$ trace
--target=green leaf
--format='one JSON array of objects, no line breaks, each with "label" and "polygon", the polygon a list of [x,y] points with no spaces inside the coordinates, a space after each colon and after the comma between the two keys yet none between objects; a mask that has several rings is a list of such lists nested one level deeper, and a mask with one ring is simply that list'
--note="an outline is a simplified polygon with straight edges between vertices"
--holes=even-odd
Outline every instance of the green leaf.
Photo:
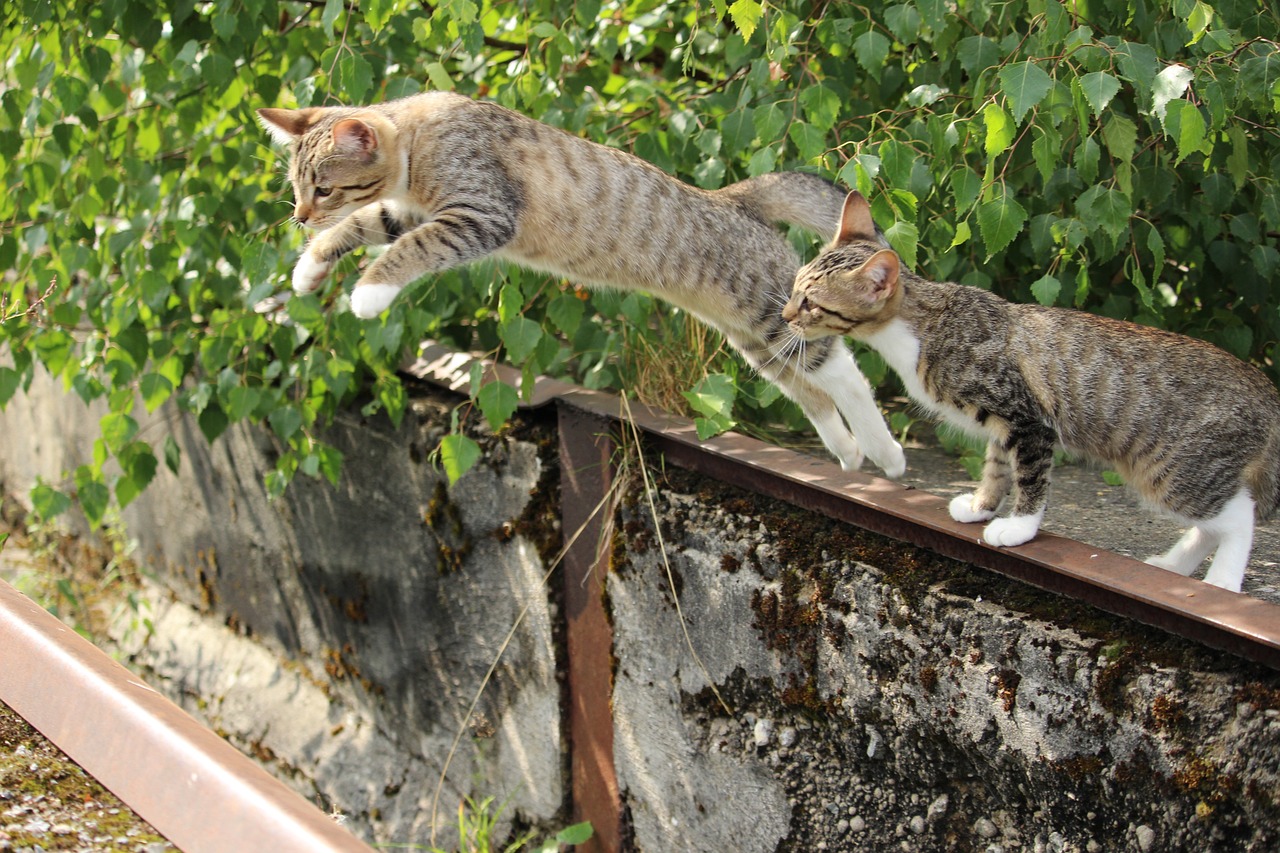
[{"label": "green leaf", "polygon": [[68,496],[42,482],[37,482],[30,492],[30,499],[35,512],[44,521],[50,520],[64,512],[70,507],[71,502]]},{"label": "green leaf", "polygon": [[683,392],[684,397],[695,411],[711,417],[728,417],[732,412],[737,390],[732,378],[724,374],[712,374],[705,377],[690,391]]},{"label": "green leaf", "polygon": [[866,72],[875,80],[880,80],[891,45],[890,40],[876,30],[868,30],[854,40],[852,47],[856,59]]},{"label": "green leaf", "polygon": [[1180,162],[1190,155],[1201,151],[1205,143],[1207,127],[1200,107],[1191,103],[1184,103],[1181,109],[1181,117],[1180,128],[1177,142],[1179,155],[1175,164]]},{"label": "green leaf", "polygon": [[918,261],[917,253],[919,238],[918,230],[915,224],[907,221],[898,220],[885,231],[885,237],[909,269],[915,269]]},{"label": "green leaf", "polygon": [[1027,212],[1017,201],[1007,194],[1003,194],[991,201],[981,204],[978,208],[978,219],[980,232],[986,246],[988,259],[1009,245],[1021,231],[1027,219]]},{"label": "green leaf", "polygon": [[155,411],[168,400],[175,387],[168,377],[157,373],[149,373],[142,376],[139,383],[139,388],[146,410],[150,413]]},{"label": "green leaf", "polygon": [[164,444],[163,453],[166,466],[175,474],[179,473],[181,456],[181,450],[171,435],[166,437]]},{"label": "green leaf", "polygon": [[749,42],[763,14],[763,10],[761,4],[755,0],[736,0],[728,8],[729,15],[742,34],[743,40]]},{"label": "green leaf", "polygon": [[297,409],[292,406],[285,406],[274,410],[266,417],[274,432],[283,440],[287,441],[300,430],[303,424],[303,418]]},{"label": "green leaf", "polygon": [[964,71],[971,77],[976,78],[986,70],[997,65],[1003,57],[1004,53],[999,44],[986,36],[971,36],[960,40],[957,46],[957,56]]},{"label": "green leaf", "polygon": [[88,466],[80,466],[75,473],[76,493],[77,500],[88,521],[94,528],[102,522],[110,502],[110,489],[100,480],[100,475]]},{"label": "green leaf", "polygon": [[1168,104],[1175,99],[1180,99],[1194,76],[1192,71],[1185,66],[1173,64],[1166,67],[1155,77],[1153,89],[1153,113],[1164,121]]},{"label": "green leaf", "polygon": [[1043,101],[1053,86],[1053,78],[1034,61],[1025,61],[1006,66],[997,74],[1001,84],[1001,90],[1005,95],[1010,105],[1015,123],[1020,124],[1028,111]]},{"label": "green leaf", "polygon": [[1062,157],[1062,143],[1060,134],[1054,128],[1037,125],[1038,133],[1032,145],[1032,154],[1043,181],[1048,182],[1060,166]]},{"label": "green leaf", "polygon": [[1015,125],[1007,112],[997,104],[990,103],[983,109],[983,118],[986,131],[985,150],[988,157],[992,158],[1004,152],[1012,142],[1015,132]]},{"label": "green leaf", "polygon": [[227,416],[216,402],[209,402],[198,415],[197,421],[200,428],[207,441],[211,443],[224,432],[229,424]]},{"label": "green leaf", "polygon": [[1101,117],[1102,113],[1121,88],[1119,80],[1107,72],[1099,71],[1085,74],[1075,80],[1090,105],[1096,117]]},{"label": "green leaf", "polygon": [[482,387],[476,396],[476,401],[491,429],[496,432],[507,422],[517,409],[519,400],[517,390],[506,382],[492,381]]},{"label": "green leaf", "polygon": [[337,70],[338,84],[342,91],[345,100],[359,103],[364,101],[372,90],[373,72],[371,65],[364,57],[356,53],[349,52],[344,54],[338,63]]},{"label": "green leaf", "polygon": [[1110,486],[1116,487],[1124,485],[1124,478],[1118,473],[1111,470],[1100,471],[1101,477],[1106,484]]},{"label": "green leaf", "polygon": [[0,409],[2,409],[15,394],[21,383],[21,374],[12,368],[5,366],[0,366]]},{"label": "green leaf", "polygon": [[1122,163],[1132,162],[1136,153],[1138,129],[1136,124],[1131,120],[1123,115],[1113,114],[1103,126],[1102,134],[1103,140],[1111,156]]},{"label": "green leaf", "polygon": [[820,129],[801,121],[796,121],[789,126],[788,135],[798,149],[799,159],[810,163],[820,157],[827,151],[826,136]]},{"label": "green leaf", "polygon": [[964,216],[978,201],[978,197],[982,191],[982,175],[962,167],[954,170],[951,174],[951,198],[955,203],[955,212],[957,216]]},{"label": "green leaf", "polygon": [[898,40],[909,45],[918,39],[922,23],[922,18],[919,10],[913,4],[895,4],[884,9],[883,16],[886,25]]},{"label": "green leaf", "polygon": [[139,428],[138,423],[131,417],[123,413],[113,412],[102,417],[100,421],[100,429],[102,436],[108,447],[114,453],[118,453],[136,434]]},{"label": "green leaf", "polygon": [[1046,274],[1032,284],[1031,289],[1033,295],[1041,305],[1050,306],[1055,305],[1061,290],[1061,283],[1056,277]]},{"label": "green leaf", "polygon": [[566,827],[558,832],[555,837],[555,841],[559,844],[574,845],[582,844],[589,840],[593,837],[593,828],[590,822],[583,822]]},{"label": "green leaf", "polygon": [[577,332],[585,312],[585,303],[573,293],[561,293],[551,300],[547,307],[547,316],[566,336],[571,337]]},{"label": "green leaf", "polygon": [[482,454],[481,449],[477,443],[465,435],[455,433],[445,436],[442,440],[440,446],[440,453],[441,461],[450,485],[454,484],[478,462]]},{"label": "green leaf", "polygon": [[321,25],[327,40],[332,40],[334,37],[334,25],[344,6],[344,0],[326,0],[321,17]]},{"label": "green leaf", "polygon": [[800,95],[800,102],[810,123],[825,132],[831,130],[835,125],[837,119],[843,110],[843,101],[837,93],[822,85],[816,85],[805,88]]},{"label": "green leaf", "polygon": [[526,317],[518,316],[500,326],[499,333],[502,340],[507,349],[507,356],[515,365],[523,364],[537,345],[542,335],[541,326]]}]

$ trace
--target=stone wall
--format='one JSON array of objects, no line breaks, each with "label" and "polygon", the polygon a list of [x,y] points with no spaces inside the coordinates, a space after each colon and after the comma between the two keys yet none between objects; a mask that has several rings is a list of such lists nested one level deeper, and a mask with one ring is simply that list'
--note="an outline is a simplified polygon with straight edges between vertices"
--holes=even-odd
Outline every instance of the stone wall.
[{"label": "stone wall", "polygon": [[[1280,842],[1280,680],[1275,673],[1009,581],[648,459],[656,479],[655,515],[639,478],[620,476],[623,499],[608,551],[610,570],[604,598],[613,631],[612,732],[625,846],[641,851],[908,850],[1270,850]],[[554,827],[571,819],[561,582],[543,580],[560,543],[560,472],[553,414],[524,413],[502,436],[483,436],[485,462],[450,488],[426,460],[458,399],[423,387],[400,429],[350,413],[327,436],[348,459],[341,488],[300,478],[281,501],[267,502],[260,483],[277,450],[266,430],[237,426],[209,448],[188,420],[169,414],[146,426],[153,442],[168,430],[184,450],[180,476],[165,473],[126,513],[127,526],[154,578],[155,635],[120,638],[152,682],[372,841],[424,844],[441,769],[459,731],[463,733],[436,811],[447,828],[463,795],[507,801],[504,818],[522,826]],[[89,452],[94,421],[76,399],[39,385],[0,416],[0,476],[7,491],[22,494],[37,473],[53,480]],[[467,712],[500,649],[500,661],[473,714]]]}]

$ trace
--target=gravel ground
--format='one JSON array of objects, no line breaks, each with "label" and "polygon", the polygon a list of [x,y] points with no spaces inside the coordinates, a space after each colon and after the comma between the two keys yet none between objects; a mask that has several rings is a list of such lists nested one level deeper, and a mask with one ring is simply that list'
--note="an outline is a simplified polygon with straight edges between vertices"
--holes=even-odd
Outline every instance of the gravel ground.
[{"label": "gravel ground", "polygon": [[119,851],[123,853],[157,853],[177,849],[159,835],[157,831],[103,787],[11,709],[0,702],[0,851]]}]

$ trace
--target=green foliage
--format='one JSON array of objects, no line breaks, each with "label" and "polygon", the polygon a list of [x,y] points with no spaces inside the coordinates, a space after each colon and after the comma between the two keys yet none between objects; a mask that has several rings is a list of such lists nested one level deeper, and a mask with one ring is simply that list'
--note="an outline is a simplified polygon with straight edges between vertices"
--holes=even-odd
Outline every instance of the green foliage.
[{"label": "green foliage", "polygon": [[[265,423],[280,446],[279,466],[265,486],[278,494],[297,473],[335,480],[342,460],[320,431],[339,409],[354,404],[398,422],[407,401],[395,367],[422,337],[499,356],[524,371],[567,376],[590,387],[620,387],[641,375],[619,350],[677,313],[643,295],[585,291],[543,275],[482,263],[417,284],[378,321],[360,321],[341,308],[358,259],[339,265],[340,285],[273,310],[263,301],[284,289],[303,237],[287,224],[291,198],[282,177],[285,159],[254,123],[254,107],[377,101],[436,87],[489,98],[572,132],[637,154],[686,181],[710,188],[774,169],[808,167],[867,193],[892,245],[922,273],[987,286],[1015,300],[1075,306],[1207,338],[1275,373],[1280,291],[1270,285],[1280,269],[1280,132],[1280,21],[1262,0],[1076,1],[913,0],[864,4],[711,0],[709,4],[632,0],[445,0],[441,3],[244,0],[221,4],[13,0],[0,10],[0,163],[0,337],[9,359],[0,368],[0,406],[46,369],[79,397],[104,404],[101,439],[64,481],[38,486],[40,513],[59,511],[72,492],[92,519],[134,498],[164,464],[177,468],[177,446],[154,447],[143,416],[168,403],[192,414],[210,442],[242,422]],[[731,422],[801,426],[795,409],[723,350],[702,371],[731,381],[685,387],[708,433]],[[486,385],[458,415],[502,422],[516,392]],[[439,450],[451,477],[475,461],[475,444],[457,432]]]}]

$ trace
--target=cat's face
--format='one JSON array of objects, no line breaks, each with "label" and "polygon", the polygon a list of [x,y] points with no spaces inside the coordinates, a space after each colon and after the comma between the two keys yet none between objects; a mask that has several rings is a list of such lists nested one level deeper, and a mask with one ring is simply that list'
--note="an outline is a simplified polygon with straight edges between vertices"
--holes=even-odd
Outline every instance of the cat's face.
[{"label": "cat's face", "polygon": [[276,141],[290,145],[292,150],[289,178],[294,190],[295,204],[294,217],[303,226],[318,230],[330,227],[354,211],[387,195],[400,179],[400,165],[394,153],[395,131],[389,123],[379,117],[340,108],[309,108],[304,110],[260,109],[258,113],[265,127]]},{"label": "cat's face", "polygon": [[863,197],[855,191],[846,198],[840,229],[833,243],[811,262],[798,271],[791,296],[781,315],[796,333],[809,340],[835,335],[859,335],[875,328],[890,319],[901,299],[899,258],[892,250],[884,249],[877,236],[868,205]]}]

